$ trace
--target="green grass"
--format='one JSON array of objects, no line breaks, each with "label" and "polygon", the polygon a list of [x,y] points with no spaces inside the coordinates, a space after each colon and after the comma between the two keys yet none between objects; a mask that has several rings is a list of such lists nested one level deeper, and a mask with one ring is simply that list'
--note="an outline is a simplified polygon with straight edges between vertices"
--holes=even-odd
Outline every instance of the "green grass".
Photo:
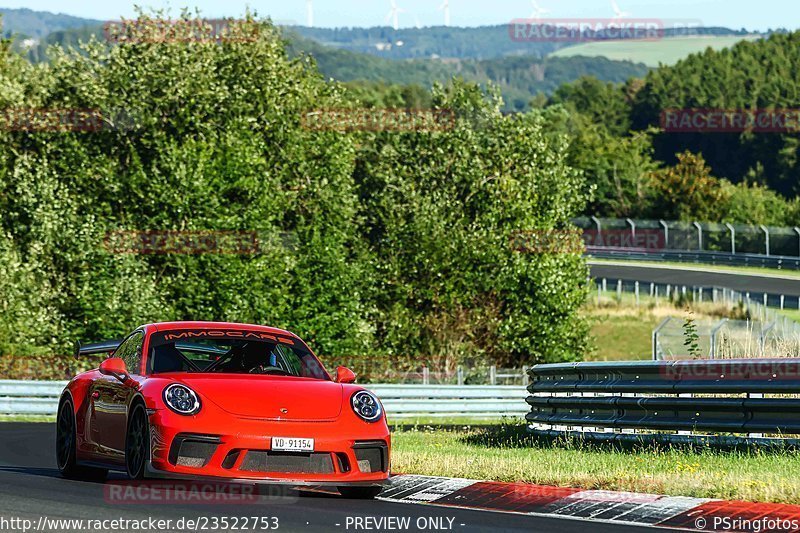
[{"label": "green grass", "polygon": [[590,335],[594,340],[595,349],[584,358],[588,361],[609,361],[646,360],[652,358],[651,336],[661,319],[649,313],[622,315],[605,314],[601,312],[592,314]]},{"label": "green grass", "polygon": [[549,56],[556,57],[571,57],[575,56],[604,57],[610,60],[625,61],[631,61],[635,63],[643,63],[650,67],[656,67],[660,64],[672,65],[691,54],[701,52],[710,47],[716,50],[730,47],[743,40],[756,40],[760,36],[699,36],[697,37],[677,37],[650,41],[634,40],[627,40],[583,43],[558,50]]},{"label": "green grass", "polygon": [[[423,427],[429,427],[433,428],[442,427],[468,427],[492,425],[497,425],[499,421],[496,417],[492,418],[477,418],[465,416],[455,416],[439,417],[425,416],[405,418],[393,418],[390,413],[388,415],[388,424],[394,428]],[[514,419],[510,417],[501,421],[504,423],[514,423]]]},{"label": "green grass", "polygon": [[524,425],[488,428],[472,428],[453,431],[438,431],[422,429],[393,432],[392,469],[398,473],[448,476],[591,489],[629,491],[688,496],[800,504],[800,453],[789,451],[722,451],[706,448],[696,451],[686,448],[669,448],[643,447],[629,451],[574,442],[566,442],[555,445],[540,442],[527,434]]},{"label": "green grass", "polygon": [[34,422],[55,423],[55,415],[10,415],[0,414],[0,422]]},{"label": "green grass", "polygon": [[[648,295],[649,287],[642,283],[638,308],[634,294],[623,292],[621,299],[617,301],[615,292],[611,290],[602,293],[598,302],[596,290],[591,293],[582,311],[583,315],[589,320],[592,349],[585,354],[583,359],[587,361],[615,361],[648,360],[652,358],[652,331],[668,316],[681,318],[686,315],[685,304],[671,302],[662,296],[658,300]],[[691,304],[695,319],[702,320],[718,319],[722,317],[735,318],[733,310],[722,305],[705,302]]]},{"label": "green grass", "polygon": [[794,309],[786,309],[782,310],[776,310],[776,312],[782,315],[786,315],[790,319],[796,322],[800,322],[800,310]]}]

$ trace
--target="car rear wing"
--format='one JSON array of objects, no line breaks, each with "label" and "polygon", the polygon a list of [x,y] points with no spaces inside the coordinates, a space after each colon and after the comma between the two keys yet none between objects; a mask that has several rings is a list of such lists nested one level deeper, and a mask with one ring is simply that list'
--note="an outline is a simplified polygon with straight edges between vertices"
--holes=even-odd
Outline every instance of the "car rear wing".
[{"label": "car rear wing", "polygon": [[87,344],[83,345],[79,342],[76,343],[75,354],[76,358],[83,355],[89,355],[103,353],[113,353],[122,342],[121,338],[117,340],[108,340],[100,342]]}]

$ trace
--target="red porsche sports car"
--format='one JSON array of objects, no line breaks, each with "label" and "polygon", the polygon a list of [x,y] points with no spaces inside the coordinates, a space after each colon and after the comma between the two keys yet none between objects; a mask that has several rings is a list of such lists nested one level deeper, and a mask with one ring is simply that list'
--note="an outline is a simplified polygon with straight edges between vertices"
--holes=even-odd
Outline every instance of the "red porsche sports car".
[{"label": "red porsche sports car", "polygon": [[376,496],[389,478],[390,435],[381,403],[374,394],[354,384],[355,373],[339,366],[333,379],[305,343],[291,332],[265,326],[206,322],[176,322],[144,325],[123,340],[78,346],[78,354],[111,353],[98,369],[81,374],[71,380],[61,396],[58,410],[56,447],[58,467],[64,476],[80,478],[105,476],[109,469],[126,471],[131,478],[209,478],[253,482],[274,482],[295,485],[334,485],[345,497],[368,498]]}]

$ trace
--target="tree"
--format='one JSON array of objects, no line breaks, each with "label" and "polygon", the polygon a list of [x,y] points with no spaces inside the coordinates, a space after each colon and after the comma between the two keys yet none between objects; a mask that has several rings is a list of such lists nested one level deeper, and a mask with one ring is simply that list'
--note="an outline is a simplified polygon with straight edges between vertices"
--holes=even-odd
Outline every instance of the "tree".
[{"label": "tree", "polygon": [[[131,43],[110,47],[98,42],[87,43],[81,50],[53,51],[50,64],[38,67],[36,102],[30,97],[24,105],[55,109],[74,108],[101,110],[105,121],[98,131],[12,132],[0,150],[0,198],[4,203],[3,222],[15,243],[40,265],[42,279],[57,290],[58,313],[66,323],[59,340],[65,351],[73,341],[118,336],[144,322],[162,319],[201,319],[260,322],[297,329],[323,354],[341,356],[368,351],[374,343],[366,318],[364,246],[356,231],[357,200],[352,180],[354,149],[351,139],[338,135],[319,136],[302,126],[301,116],[318,107],[344,107],[340,89],[323,81],[308,61],[288,59],[279,33],[270,23],[249,17],[231,25],[232,38],[218,44],[208,36],[199,43],[186,34],[163,44],[153,18],[169,18],[158,12],[127,26]],[[106,234],[117,230],[240,231],[258,234],[260,246],[257,254],[116,254],[103,245]],[[296,244],[283,247],[278,235],[290,234]],[[117,122],[120,114],[128,120],[125,128]]]},{"label": "tree", "polygon": [[364,210],[365,232],[369,236],[380,281],[376,294],[376,323],[379,341],[392,355],[425,354],[435,363],[451,366],[463,361],[490,361],[517,366],[533,362],[574,360],[585,348],[586,325],[577,312],[586,297],[587,271],[580,254],[522,254],[512,251],[508,241],[515,230],[564,228],[582,207],[587,195],[582,177],[566,164],[567,139],[546,134],[546,123],[539,112],[505,117],[500,114],[502,103],[496,94],[484,95],[476,85],[458,82],[448,88],[434,87],[434,107],[452,110],[458,118],[452,130],[415,134],[374,133],[360,152],[356,175]]},{"label": "tree", "polygon": [[656,171],[652,174],[654,194],[654,210],[666,219],[689,221],[717,221],[722,220],[731,191],[718,179],[711,175],[711,170],[706,164],[702,156],[687,151],[677,155],[678,162],[675,166]]}]

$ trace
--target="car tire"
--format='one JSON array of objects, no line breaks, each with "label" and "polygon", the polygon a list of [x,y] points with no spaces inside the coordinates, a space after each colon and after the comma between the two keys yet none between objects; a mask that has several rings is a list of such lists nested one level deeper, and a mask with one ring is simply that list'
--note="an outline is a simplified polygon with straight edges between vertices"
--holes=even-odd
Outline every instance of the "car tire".
[{"label": "car tire", "polygon": [[144,479],[146,470],[146,466],[149,456],[150,443],[149,440],[149,425],[145,408],[141,403],[135,403],[129,414],[125,448],[125,458],[126,468],[128,475],[131,479],[138,480]]},{"label": "car tire", "polygon": [[61,475],[66,478],[71,479],[102,482],[106,479],[108,471],[104,469],[77,465],[76,455],[77,439],[77,429],[73,405],[71,400],[67,399],[62,402],[59,408],[56,424],[56,462]]},{"label": "car tire", "polygon": [[343,487],[338,487],[339,492],[344,498],[353,499],[373,499],[381,493],[384,488],[380,486],[358,487],[341,486]]}]

